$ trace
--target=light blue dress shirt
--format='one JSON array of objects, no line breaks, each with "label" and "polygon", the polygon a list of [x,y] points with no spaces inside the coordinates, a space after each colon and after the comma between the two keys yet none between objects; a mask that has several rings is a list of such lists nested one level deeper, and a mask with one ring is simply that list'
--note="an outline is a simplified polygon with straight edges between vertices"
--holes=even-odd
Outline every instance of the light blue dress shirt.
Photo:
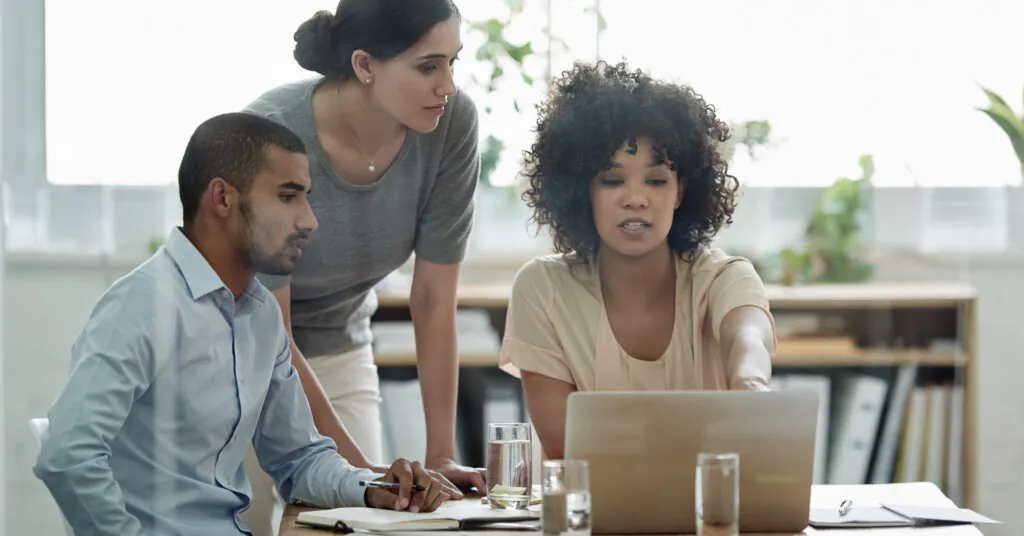
[{"label": "light blue dress shirt", "polygon": [[317,433],[300,382],[290,362],[291,356],[279,306],[270,292],[255,279],[237,301],[204,258],[180,230],[174,228],[167,243],[152,258],[112,285],[100,299],[73,347],[69,380],[48,414],[50,423],[34,472],[46,485],[77,534],[126,536],[140,534],[219,535],[249,533],[237,516],[251,503],[251,488],[242,463],[251,441],[262,468],[278,483],[285,501],[298,500],[323,507],[364,506],[364,490],[357,481],[381,476],[349,465],[337,452],[333,441]]}]

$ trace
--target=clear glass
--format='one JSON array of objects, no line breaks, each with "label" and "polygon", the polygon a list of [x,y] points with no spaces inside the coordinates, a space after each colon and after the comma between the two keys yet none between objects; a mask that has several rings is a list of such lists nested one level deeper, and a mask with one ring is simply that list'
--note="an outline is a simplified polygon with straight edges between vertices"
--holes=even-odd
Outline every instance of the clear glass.
[{"label": "clear glass", "polygon": [[739,455],[734,453],[700,453],[697,457],[695,484],[695,497],[696,531],[697,536],[739,536]]},{"label": "clear glass", "polygon": [[532,494],[532,465],[531,426],[525,423],[512,423],[510,424],[491,424],[489,428],[486,463],[486,473],[488,502],[493,509],[525,509],[530,505]]},{"label": "clear glass", "polygon": [[549,460],[542,463],[542,530],[544,534],[559,535],[591,535],[591,502],[589,482],[589,466],[585,460]]}]

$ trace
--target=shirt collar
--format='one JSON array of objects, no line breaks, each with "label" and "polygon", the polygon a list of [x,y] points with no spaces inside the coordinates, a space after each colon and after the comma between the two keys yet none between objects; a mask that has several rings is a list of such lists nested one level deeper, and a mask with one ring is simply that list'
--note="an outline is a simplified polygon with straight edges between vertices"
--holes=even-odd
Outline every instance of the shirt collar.
[{"label": "shirt collar", "polygon": [[178,267],[191,293],[193,299],[196,300],[226,286],[207,261],[194,245],[184,234],[180,227],[175,227],[171,232],[165,247],[167,251]]},{"label": "shirt collar", "polygon": [[[222,289],[229,290],[212,267],[191,241],[186,237],[180,227],[175,227],[171,232],[165,247],[167,251],[178,267],[191,293],[193,300],[197,300],[215,291]],[[253,299],[261,305],[265,303],[261,285],[254,277],[242,294]]]}]

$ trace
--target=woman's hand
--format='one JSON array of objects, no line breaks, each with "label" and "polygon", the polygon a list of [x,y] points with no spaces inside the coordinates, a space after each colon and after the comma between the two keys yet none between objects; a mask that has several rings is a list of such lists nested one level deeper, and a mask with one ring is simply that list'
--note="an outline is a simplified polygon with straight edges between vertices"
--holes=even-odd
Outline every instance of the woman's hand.
[{"label": "woman's hand", "polygon": [[[427,467],[443,476],[454,485],[463,488],[475,487],[481,495],[486,493],[485,480],[485,470],[481,468],[473,468],[460,465],[450,458],[434,458],[427,461]],[[462,492],[455,488],[458,496],[453,497],[460,500],[463,496]]]},{"label": "woman's hand", "polygon": [[[452,484],[424,469],[420,463],[400,458],[394,462],[379,481],[399,484],[399,490],[368,488],[365,496],[367,505],[374,508],[400,510],[407,510],[413,513],[434,511],[443,503],[452,497],[446,488]],[[419,491],[414,490],[415,485],[423,489]]]}]

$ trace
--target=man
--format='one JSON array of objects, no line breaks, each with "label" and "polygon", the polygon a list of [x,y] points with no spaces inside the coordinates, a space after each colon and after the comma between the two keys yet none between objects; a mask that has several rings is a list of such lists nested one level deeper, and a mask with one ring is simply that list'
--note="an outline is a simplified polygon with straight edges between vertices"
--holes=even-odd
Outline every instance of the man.
[{"label": "man", "polygon": [[[254,115],[233,113],[217,116],[201,124],[189,141],[178,173],[184,225],[171,231],[168,241],[152,258],[112,285],[100,299],[73,347],[69,380],[49,412],[49,426],[34,472],[48,487],[76,534],[130,535],[141,534],[251,534],[237,516],[251,503],[251,490],[242,462],[251,443],[262,468],[276,481],[286,501],[298,500],[323,507],[356,506],[432,511],[450,496],[446,487],[418,464],[399,459],[384,476],[348,464],[337,452],[333,441],[317,433],[298,378],[290,363],[290,350],[279,307],[270,292],[254,279],[255,272],[288,274],[317,223],[306,197],[311,186],[303,143],[289,129]],[[400,482],[400,492],[362,486],[365,480]],[[426,490],[410,493],[414,483]]]}]

